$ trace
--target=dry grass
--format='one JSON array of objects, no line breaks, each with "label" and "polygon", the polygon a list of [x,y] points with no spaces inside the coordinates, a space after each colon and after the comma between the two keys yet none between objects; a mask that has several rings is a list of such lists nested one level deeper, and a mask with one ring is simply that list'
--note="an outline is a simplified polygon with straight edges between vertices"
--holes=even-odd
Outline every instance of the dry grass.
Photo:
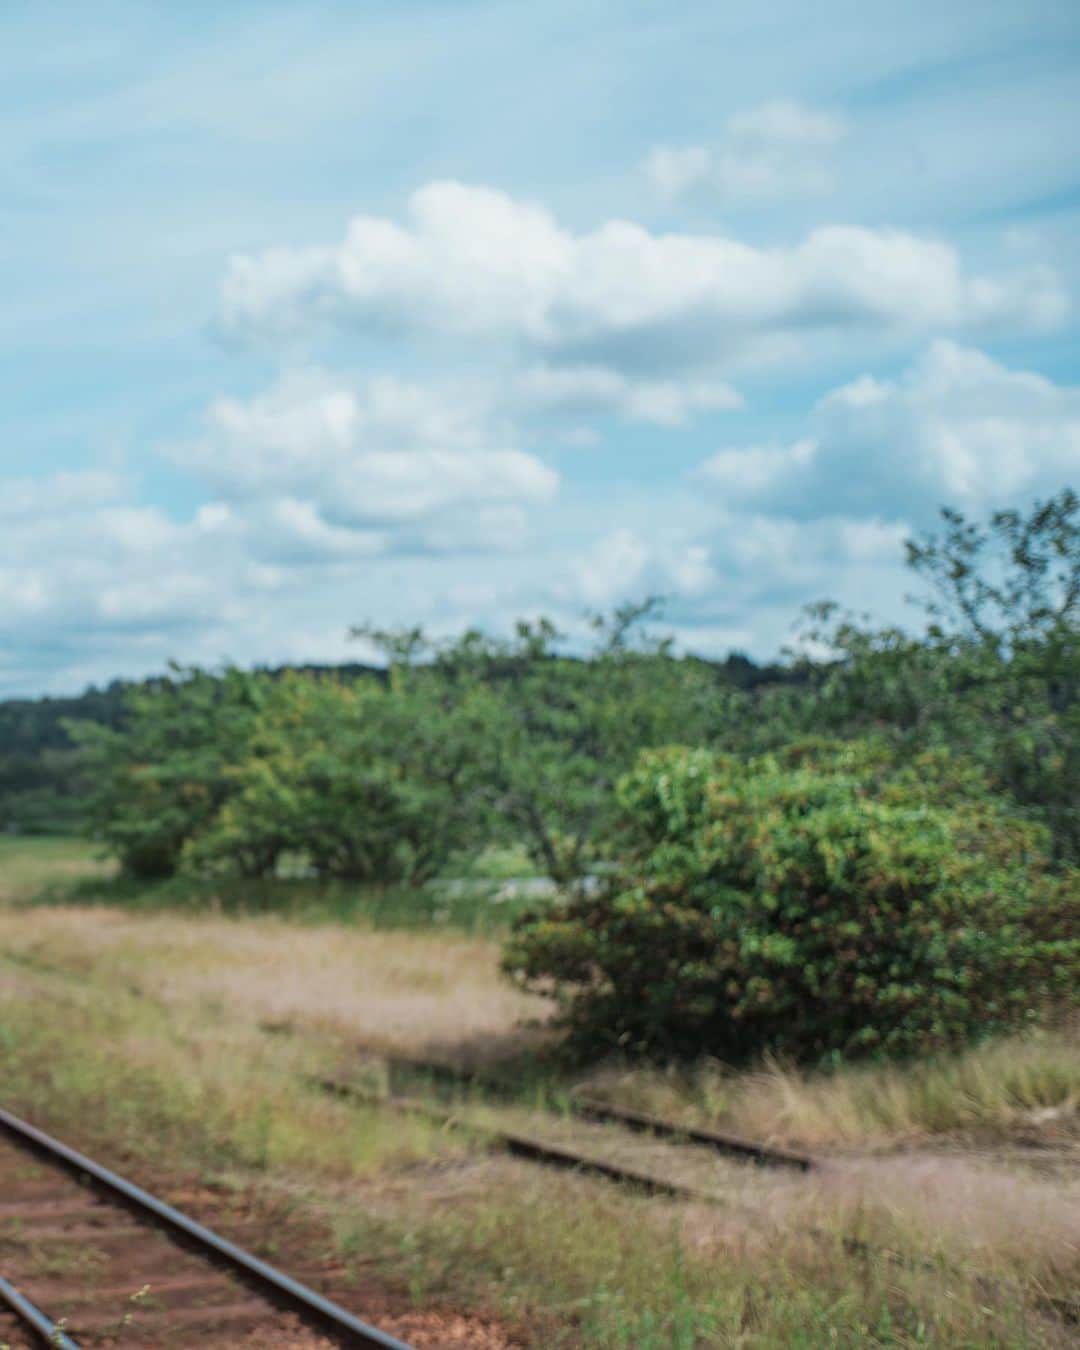
[{"label": "dry grass", "polygon": [[[108,909],[10,907],[1,910],[0,977],[0,1059],[5,1102],[123,1166],[166,1168],[259,1190],[326,1218],[341,1253],[408,1285],[418,1306],[453,1295],[536,1325],[539,1345],[665,1350],[669,1347],[1065,1346],[1070,1332],[1046,1314],[1040,1299],[1080,1284],[1080,1184],[1075,1174],[1050,1181],[1007,1163],[921,1152],[886,1158],[837,1157],[817,1176],[762,1172],[701,1159],[725,1203],[711,1206],[629,1196],[601,1181],[545,1171],[492,1154],[477,1136],[327,1098],[310,1085],[311,1076],[340,1067],[362,1042],[414,1054],[504,1045],[521,1021],[545,1010],[499,980],[495,943],[465,935],[367,931],[362,928]],[[610,1074],[594,1086],[648,1105],[779,1138],[864,1144],[931,1136],[957,1121],[1004,1122],[1006,1113],[1067,1101],[1075,1083],[1075,1044],[1062,1037],[1004,1044],[914,1070],[862,1070],[819,1080],[777,1068],[746,1078],[706,1069],[689,1085],[671,1074]],[[640,1164],[653,1144],[557,1119],[544,1125],[556,1137],[585,1130],[596,1150]],[[542,1128],[520,1105],[484,1108],[487,1119]],[[298,1035],[267,1035],[266,1022],[291,1025]]]},{"label": "dry grass", "polygon": [[908,1248],[974,1268],[993,1278],[1022,1277],[1049,1284],[1076,1279],[1080,1271],[1080,1173],[1054,1180],[1036,1177],[973,1156],[914,1155],[856,1160],[830,1166],[816,1183],[818,1205],[835,1221],[840,1215],[870,1217],[883,1231],[904,1229]]},{"label": "dry grass", "polygon": [[[729,1177],[725,1204],[713,1207],[633,1197],[597,1180],[547,1172],[487,1153],[467,1136],[334,1101],[306,1087],[306,1077],[325,1063],[310,1038],[273,1037],[199,1007],[162,1007],[92,978],[79,981],[9,967],[0,979],[0,1024],[4,1029],[5,1100],[127,1170],[187,1169],[201,1181],[247,1188],[326,1218],[342,1255],[407,1283],[416,1304],[466,1299],[538,1327],[537,1345],[652,1348],[712,1346],[815,1347],[822,1345],[1056,1347],[1068,1344],[1063,1330],[1037,1306],[1040,1290],[1066,1291],[1080,1274],[1075,1242],[1075,1191],[1023,1185],[1004,1171],[898,1166],[886,1174],[853,1165],[810,1181],[748,1172],[742,1189]],[[851,1254],[842,1243],[851,1236],[889,1248],[903,1259]],[[938,1270],[921,1266],[927,1254],[948,1264]]]},{"label": "dry grass", "polygon": [[438,1053],[444,1048],[483,1041],[504,1042],[522,1021],[547,1015],[547,1004],[514,991],[498,974],[498,945],[490,940],[445,933],[379,932],[333,926],[303,927],[270,917],[239,920],[201,916],[137,915],[109,908],[51,908],[14,910],[3,915],[2,930],[7,951],[138,986],[171,1003],[206,1005],[235,1020],[281,1024],[354,1038],[370,1046],[406,1053]]},{"label": "dry grass", "polygon": [[733,1074],[714,1064],[690,1074],[607,1069],[592,1076],[587,1085],[594,1095],[696,1124],[710,1125],[777,1142],[816,1148],[891,1147],[945,1137],[984,1141],[1019,1139],[1080,1140],[1080,1028],[1074,1025],[1002,1039],[959,1053],[906,1065],[854,1066],[834,1074],[812,1074],[774,1063],[755,1073]]}]

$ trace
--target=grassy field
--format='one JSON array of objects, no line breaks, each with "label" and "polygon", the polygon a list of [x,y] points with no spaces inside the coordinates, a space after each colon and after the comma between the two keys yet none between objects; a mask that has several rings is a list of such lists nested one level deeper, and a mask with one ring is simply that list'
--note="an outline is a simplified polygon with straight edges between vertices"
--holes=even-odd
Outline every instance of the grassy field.
[{"label": "grassy field", "polygon": [[113,876],[114,869],[111,864],[100,859],[97,850],[79,839],[0,836],[0,903],[10,903],[33,896],[49,886],[59,887],[105,881]]},{"label": "grassy field", "polygon": [[[857,1069],[822,1079],[776,1065],[738,1076],[707,1064],[679,1075],[610,1064],[573,1077],[551,1065],[547,1004],[514,991],[497,973],[499,915],[488,885],[475,896],[367,896],[298,885],[227,896],[187,889],[118,887],[87,847],[68,841],[0,840],[0,1051],[5,1103],[131,1170],[241,1188],[316,1218],[341,1256],[404,1286],[420,1308],[450,1300],[491,1311],[547,1347],[1068,1346],[1076,1335],[1045,1303],[1080,1283],[1079,1044],[1070,1028],[901,1069]],[[580,1130],[557,1110],[571,1084],[672,1115],[819,1149],[827,1165],[807,1178],[709,1162],[719,1206],[645,1198],[585,1177],[551,1173],[493,1152],[482,1136],[331,1099],[311,1084],[320,1073],[378,1076],[378,1051],[532,1068],[516,1101],[459,1103],[462,1120],[503,1118],[561,1138]],[[589,1127],[586,1146],[610,1157],[631,1145],[608,1127]],[[688,1165],[642,1143],[656,1167]]]}]

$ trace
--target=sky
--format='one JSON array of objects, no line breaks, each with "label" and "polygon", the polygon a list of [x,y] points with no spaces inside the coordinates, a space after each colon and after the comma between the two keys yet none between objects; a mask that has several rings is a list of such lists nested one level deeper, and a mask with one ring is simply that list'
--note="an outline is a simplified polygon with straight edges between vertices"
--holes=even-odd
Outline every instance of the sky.
[{"label": "sky", "polygon": [[0,12],[0,278],[0,697],[60,694],[181,663],[254,665],[367,659],[351,625],[419,625],[440,636],[547,614],[573,636],[588,613],[658,594],[682,650],[772,659],[794,638],[804,606],[825,598],[884,623],[916,624],[902,541],[937,528],[945,504],[979,520],[1080,485],[1080,10],[1073,0],[819,0],[819,4],[618,0],[234,0],[85,4],[13,0]]}]

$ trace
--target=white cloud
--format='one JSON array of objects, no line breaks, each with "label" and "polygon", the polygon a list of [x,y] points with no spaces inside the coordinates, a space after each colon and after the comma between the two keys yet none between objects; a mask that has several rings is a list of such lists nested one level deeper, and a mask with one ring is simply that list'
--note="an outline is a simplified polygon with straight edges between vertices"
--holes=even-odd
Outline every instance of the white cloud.
[{"label": "white cloud", "polygon": [[794,248],[757,248],[723,235],[653,234],[635,223],[615,220],[580,236],[562,228],[549,212],[490,188],[436,181],[411,195],[406,225],[369,215],[354,218],[341,245],[233,257],[223,285],[222,320],[229,331],[276,340],[328,323],[379,334],[424,334],[515,342],[564,362],[645,370],[700,368],[744,355],[748,344],[792,332],[853,328],[914,331],[930,328],[1043,327],[1060,322],[1068,304],[1054,273],[1037,267],[1004,279],[969,276],[950,245],[899,231],[836,225],[816,229]]},{"label": "white cloud", "polygon": [[646,159],[644,166],[645,173],[656,192],[668,199],[677,197],[708,178],[712,167],[712,152],[704,146],[691,146],[681,147],[657,146],[652,149]]},{"label": "white cloud", "polygon": [[752,500],[769,491],[773,486],[812,462],[817,452],[817,441],[805,439],[788,446],[756,446],[723,449],[715,454],[701,466],[701,475],[718,493],[723,500],[743,501]]},{"label": "white cloud", "polygon": [[1048,495],[1080,477],[1080,389],[1058,385],[1038,374],[1012,370],[976,351],[939,339],[899,377],[889,381],[863,376],[823,397],[811,416],[812,435],[789,446],[724,449],[704,463],[699,474],[725,503],[804,519],[830,509],[859,517],[876,510],[907,519],[925,517],[943,503],[978,512],[1041,494]]},{"label": "white cloud", "polygon": [[[313,503],[285,497],[203,502],[187,520],[172,520],[152,507],[130,505],[134,484],[118,479],[75,484],[60,474],[29,483],[0,481],[0,501],[33,506],[0,530],[0,692],[77,690],[86,683],[162,669],[170,658],[213,665],[226,658],[243,663],[363,659],[345,637],[349,624],[370,616],[383,623],[425,621],[442,631],[521,610],[537,555],[520,557],[521,541],[529,539],[526,519],[514,503],[491,502],[372,530],[333,526]],[[498,569],[482,550],[502,550]],[[467,610],[486,596],[483,613]],[[97,509],[86,510],[87,495],[95,496]],[[431,553],[443,554],[433,574]]]},{"label": "white cloud", "polygon": [[446,513],[550,502],[558,488],[558,474],[537,458],[519,449],[492,445],[483,409],[455,391],[440,393],[386,378],[357,389],[316,371],[289,377],[251,400],[219,399],[210,409],[207,434],[198,442],[173,448],[173,457],[208,482],[219,497],[234,504],[276,503],[264,520],[277,524],[288,537],[312,547],[321,542],[332,553],[346,549],[345,531],[389,530],[430,520],[434,536],[447,536]]},{"label": "white cloud", "polygon": [[129,505],[133,486],[117,476],[56,474],[28,483],[0,484],[0,501],[21,501],[26,510],[7,521],[0,535],[0,592],[5,598],[5,626],[18,633],[51,635],[58,643],[65,632],[97,635],[134,626],[166,627],[204,622],[224,616],[234,594],[232,574],[218,575],[202,547],[201,526],[176,524],[156,507]]},{"label": "white cloud", "polygon": [[804,603],[831,595],[846,605],[899,615],[906,590],[902,543],[910,532],[906,524],[873,516],[861,520],[826,511],[816,520],[795,520],[718,506],[709,511],[696,510],[694,501],[668,496],[662,513],[654,508],[649,517],[609,530],[573,559],[556,593],[565,608],[572,611],[582,597],[595,607],[606,608],[651,594],[665,598],[667,621],[688,649],[721,654],[728,645],[762,656],[773,656],[793,635],[793,625]]},{"label": "white cloud", "polygon": [[629,593],[634,592],[640,587],[649,557],[649,548],[634,531],[621,527],[599,539],[588,552],[575,565],[578,592],[592,605],[607,606]]},{"label": "white cloud", "polygon": [[809,108],[791,100],[776,100],[730,116],[716,146],[655,147],[645,161],[644,170],[652,186],[663,198],[674,199],[694,188],[704,187],[726,204],[762,203],[793,196],[825,192],[833,185],[832,152],[847,132],[844,121],[833,114]]},{"label": "white cloud", "polygon": [[86,510],[115,501],[124,494],[126,485],[117,474],[105,471],[86,470],[61,472],[36,478],[9,479],[3,482],[0,494],[0,521],[20,521],[29,516],[46,519],[73,511]]},{"label": "white cloud", "polygon": [[660,537],[650,537],[638,529],[623,527],[616,528],[598,538],[592,546],[572,561],[570,585],[562,587],[564,601],[571,604],[580,598],[601,609],[608,608],[628,599],[640,600],[646,595],[660,596],[678,601],[696,601],[719,583],[707,543],[688,537],[667,519]]},{"label": "white cloud", "polygon": [[388,543],[386,534],[377,530],[351,528],[327,522],[314,502],[284,496],[245,504],[240,513],[231,513],[234,531],[244,537],[247,549],[256,557],[293,566],[337,560],[355,560],[374,557],[386,551]]},{"label": "white cloud", "polygon": [[705,411],[731,411],[743,407],[743,399],[730,385],[719,379],[650,380],[632,378],[610,367],[585,365],[555,366],[539,365],[526,369],[511,382],[506,394],[510,406],[520,413],[556,412],[578,417],[614,414],[627,421],[673,427],[684,426],[695,413]]}]

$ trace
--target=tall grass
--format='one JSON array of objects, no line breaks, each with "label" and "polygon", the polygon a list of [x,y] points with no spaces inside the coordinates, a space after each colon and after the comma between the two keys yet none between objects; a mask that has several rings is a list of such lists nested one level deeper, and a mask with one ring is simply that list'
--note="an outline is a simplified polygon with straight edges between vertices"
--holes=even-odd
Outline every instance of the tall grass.
[{"label": "tall grass", "polygon": [[690,1071],[652,1072],[638,1068],[599,1071],[587,1083],[590,1090],[618,1102],[699,1123],[710,1123],[758,1137],[809,1146],[886,1145],[918,1142],[941,1136],[957,1136],[967,1140],[1009,1140],[1035,1131],[1080,1139],[1080,1035],[1075,1021],[1058,1026],[987,1042],[964,1051],[904,1064],[850,1066],[831,1074],[811,1073],[772,1061],[756,1072],[732,1073],[712,1063]]}]

